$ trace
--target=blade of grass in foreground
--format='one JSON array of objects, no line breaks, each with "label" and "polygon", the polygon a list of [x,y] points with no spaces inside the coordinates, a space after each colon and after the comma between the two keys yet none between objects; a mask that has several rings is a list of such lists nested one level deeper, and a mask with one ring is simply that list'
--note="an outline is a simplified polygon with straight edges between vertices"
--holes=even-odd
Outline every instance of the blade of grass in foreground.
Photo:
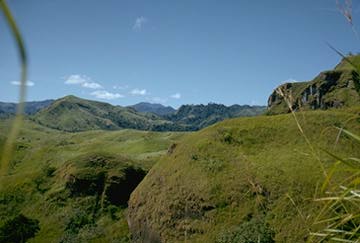
[{"label": "blade of grass in foreground", "polygon": [[[316,202],[323,202],[324,205],[315,219],[314,225],[319,224],[324,224],[324,228],[320,231],[311,233],[308,242],[322,242],[326,241],[337,242],[345,242],[360,243],[360,191],[359,187],[360,183],[359,174],[360,176],[359,158],[353,158],[345,159],[324,150],[324,151],[337,160],[336,164],[342,163],[352,168],[351,171],[351,175],[347,177],[345,181],[335,183],[333,187],[329,187],[329,181],[334,173],[330,173],[327,181],[325,182],[322,191],[326,194],[319,198],[315,199]],[[360,142],[360,137],[353,133],[344,129],[340,130],[355,141]],[[330,189],[325,192],[325,188]]]},{"label": "blade of grass in foreground", "polygon": [[15,40],[18,49],[21,65],[21,75],[20,79],[21,83],[20,87],[19,102],[17,109],[16,115],[6,141],[1,155],[0,172],[0,176],[6,175],[14,148],[14,143],[18,134],[22,121],[22,116],[24,109],[24,105],[26,94],[27,67],[27,57],[24,42],[18,27],[6,1],[4,0],[0,0],[0,9],[3,13],[9,27]]}]

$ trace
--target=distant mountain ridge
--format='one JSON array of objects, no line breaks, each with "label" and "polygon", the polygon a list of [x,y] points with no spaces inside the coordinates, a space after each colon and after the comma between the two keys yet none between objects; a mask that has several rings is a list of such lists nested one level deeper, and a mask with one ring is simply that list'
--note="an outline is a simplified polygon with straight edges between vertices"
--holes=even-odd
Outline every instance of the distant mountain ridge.
[{"label": "distant mountain ridge", "polygon": [[[46,107],[47,107],[55,101],[53,100],[45,100],[43,101],[37,101],[25,102],[25,106],[24,110],[25,114],[30,115],[34,114],[40,110]],[[0,116],[6,116],[15,114],[16,112],[17,107],[17,103],[14,103],[0,102]]]},{"label": "distant mountain ridge", "polygon": [[[309,110],[348,107],[360,104],[360,79],[358,74],[353,66],[360,67],[360,55],[350,56],[343,60],[332,70],[322,72],[311,81],[307,82],[285,83],[276,88],[270,96],[268,100],[268,113],[273,114],[288,113],[290,109],[283,96],[287,97],[288,102],[293,110]],[[279,94],[280,89],[283,95]]]},{"label": "distant mountain ridge", "polygon": [[265,112],[266,108],[265,106],[234,105],[230,106],[226,106],[222,104],[210,103],[206,105],[201,104],[199,105],[183,105],[174,113],[165,116],[165,119],[169,120],[183,126],[192,126],[193,130],[197,130],[206,127],[215,123],[229,118],[254,116],[262,114]]},{"label": "distant mountain ridge", "polygon": [[134,108],[136,111],[144,113],[146,112],[153,113],[157,115],[162,116],[170,114],[175,112],[176,111],[173,107],[169,106],[165,106],[161,104],[150,103],[146,102],[141,102],[134,105],[128,107],[130,107]]},{"label": "distant mountain ridge", "polygon": [[[246,116],[253,116],[263,114],[266,108],[263,106],[234,105],[230,106],[219,104],[210,103],[206,105],[183,105],[177,110],[169,106],[164,106],[160,104],[142,103],[127,107],[117,106],[102,102],[83,99],[70,95],[59,99],[40,102],[28,102],[26,107],[26,112],[31,120],[50,128],[71,132],[75,132],[91,130],[108,130],[131,129],[155,131],[195,131],[203,128],[225,119]],[[16,104],[8,103],[0,103],[0,117],[5,117],[11,114],[15,113]]]},{"label": "distant mountain ridge", "polygon": [[168,130],[176,131],[185,129],[181,127],[178,127],[174,124],[159,117],[154,114],[148,113],[146,114],[140,113],[131,108],[111,105],[107,103],[83,99],[73,96],[67,96],[53,102],[50,106],[36,113],[36,114],[30,118],[40,124],[41,124],[51,128],[72,132],[91,130],[96,130],[100,129],[105,130],[115,130],[127,128],[142,130],[159,130],[157,131]]},{"label": "distant mountain ridge", "polygon": [[[233,105],[229,107],[217,104],[199,105],[183,105],[175,112],[160,116],[149,112],[143,113],[137,111],[132,107],[128,107],[114,106],[110,104],[96,101],[82,99],[74,96],[67,96],[53,102],[50,106],[46,107],[30,117],[33,120],[38,123],[51,128],[72,132],[101,129],[106,130],[115,130],[128,128],[141,130],[164,131],[194,131],[213,124],[224,119],[242,116],[251,116],[261,114],[265,111],[265,107],[257,107]],[[155,106],[162,109],[164,107]]]}]

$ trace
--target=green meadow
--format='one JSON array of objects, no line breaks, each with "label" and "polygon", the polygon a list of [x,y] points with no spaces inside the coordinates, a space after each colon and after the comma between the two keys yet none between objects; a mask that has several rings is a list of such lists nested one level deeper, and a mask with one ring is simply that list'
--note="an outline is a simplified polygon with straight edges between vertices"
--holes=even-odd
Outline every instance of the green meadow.
[{"label": "green meadow", "polygon": [[[167,148],[184,134],[165,132],[161,133],[131,130],[111,131],[94,131],[74,133],[62,132],[43,127],[27,119],[22,125],[20,133],[16,141],[14,156],[12,158],[8,175],[1,178],[0,203],[0,215],[2,223],[20,213],[40,221],[40,232],[29,242],[86,242],[90,239],[96,242],[127,241],[129,237],[128,225],[125,219],[126,203],[109,202],[111,195],[105,195],[106,187],[110,188],[118,180],[117,184],[126,183],[135,176],[130,173],[131,178],[126,178],[126,172],[128,168],[138,170],[144,175],[161,156],[167,153]],[[1,120],[0,125],[1,142],[3,145],[12,120]],[[121,192],[129,196],[130,192],[120,188]],[[96,188],[100,184],[105,184],[100,188]],[[70,180],[75,178],[75,182]]]}]

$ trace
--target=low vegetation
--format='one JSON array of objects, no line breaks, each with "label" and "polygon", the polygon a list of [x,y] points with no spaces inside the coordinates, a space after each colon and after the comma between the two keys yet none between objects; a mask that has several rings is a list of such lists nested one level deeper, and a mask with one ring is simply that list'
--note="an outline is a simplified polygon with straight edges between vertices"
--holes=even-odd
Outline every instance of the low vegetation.
[{"label": "low vegetation", "polygon": [[[309,239],[310,233],[326,227],[326,222],[313,224],[322,206],[313,199],[336,160],[324,151],[330,151],[340,157],[359,157],[358,143],[342,132],[339,138],[337,126],[352,131],[360,131],[360,108],[325,111],[309,111],[296,114],[303,128],[304,134],[300,132],[291,114],[274,116],[264,116],[253,118],[241,118],[228,120],[182,138],[173,152],[165,157],[153,167],[131,196],[129,204],[128,218],[131,231],[135,239],[140,242],[150,239],[167,242],[260,242],[304,242]],[[333,175],[333,184],[346,178],[348,166],[340,163],[341,172]]]},{"label": "low vegetation", "polygon": [[[23,125],[16,143],[16,150],[10,164],[8,175],[0,179],[0,239],[6,242],[69,242],[128,242],[130,238],[125,214],[127,210],[127,202],[132,191],[143,178],[151,167],[162,155],[166,154],[169,146],[177,141],[184,134],[178,133],[161,133],[131,130],[111,131],[93,131],[77,133],[68,133],[50,129],[27,120]],[[12,120],[0,120],[0,149],[6,138],[4,135],[8,130]],[[23,234],[22,241],[11,237],[18,237]],[[14,224],[18,225],[20,220],[22,226],[13,228]],[[15,230],[9,232],[9,227]]]}]

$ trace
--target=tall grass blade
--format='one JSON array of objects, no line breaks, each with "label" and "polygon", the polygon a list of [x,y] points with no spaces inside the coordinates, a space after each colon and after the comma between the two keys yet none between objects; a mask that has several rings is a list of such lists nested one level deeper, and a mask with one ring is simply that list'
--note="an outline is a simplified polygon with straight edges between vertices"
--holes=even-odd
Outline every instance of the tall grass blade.
[{"label": "tall grass blade", "polygon": [[9,133],[6,141],[1,155],[0,170],[0,176],[4,176],[8,171],[9,165],[14,148],[14,143],[19,132],[23,117],[24,105],[26,94],[27,67],[27,56],[25,47],[24,42],[18,27],[14,18],[5,0],[0,0],[0,8],[3,13],[5,18],[14,38],[17,45],[19,55],[21,64],[21,70],[20,81],[21,81],[19,97],[19,103],[17,107],[16,115],[11,129]]}]

